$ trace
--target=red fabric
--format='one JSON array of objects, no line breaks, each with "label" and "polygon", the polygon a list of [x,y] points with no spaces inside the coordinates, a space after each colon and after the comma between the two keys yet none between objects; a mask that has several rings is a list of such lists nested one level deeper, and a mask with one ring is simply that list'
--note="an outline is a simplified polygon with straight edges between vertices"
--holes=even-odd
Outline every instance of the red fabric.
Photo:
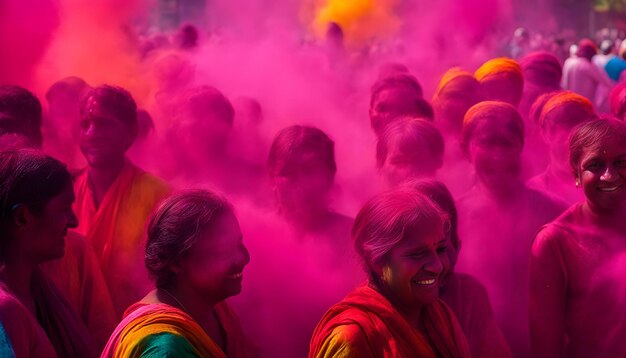
[{"label": "red fabric", "polygon": [[120,317],[126,308],[143,297],[152,285],[149,279],[144,263],[146,231],[147,220],[162,199],[168,195],[170,190],[166,183],[132,164],[127,162],[104,196],[100,205],[96,206],[88,175],[88,170],[84,170],[76,179],[75,184],[76,200],[74,204],[74,210],[79,220],[77,231],[85,236],[92,246],[100,264],[101,269],[112,296],[115,309]]},{"label": "red fabric", "polygon": [[[403,357],[470,357],[466,339],[452,311],[441,300],[424,307],[422,313],[425,332],[421,332],[415,328],[379,293],[370,287],[363,286],[356,289],[342,301],[331,308],[323,317],[316,328],[311,340],[309,357],[331,357],[338,350],[332,341],[338,333],[344,336],[337,342],[347,346],[348,356]],[[360,330],[355,334],[355,329]]]}]

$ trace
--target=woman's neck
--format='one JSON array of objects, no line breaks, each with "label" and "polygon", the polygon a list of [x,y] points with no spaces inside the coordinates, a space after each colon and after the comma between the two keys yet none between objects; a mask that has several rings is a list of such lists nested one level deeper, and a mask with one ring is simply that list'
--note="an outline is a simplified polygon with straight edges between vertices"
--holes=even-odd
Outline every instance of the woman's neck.
[{"label": "woman's neck", "polygon": [[596,206],[587,199],[583,205],[583,211],[592,223],[600,227],[620,232],[624,232],[626,230],[624,223],[626,220],[626,204],[624,204],[619,208],[612,210],[603,209]]},{"label": "woman's neck", "polygon": [[490,188],[485,185],[480,181],[478,181],[478,185],[482,192],[486,194],[489,198],[495,202],[500,205],[505,206],[511,205],[517,203],[519,198],[523,196],[523,189],[525,188],[525,184],[521,180],[516,183],[508,186],[505,188]]},{"label": "woman's neck", "polygon": [[310,232],[315,231],[326,218],[328,213],[328,210],[324,208],[307,208],[307,210],[292,210],[284,208],[281,208],[280,212],[294,229],[299,232]]},{"label": "woman's neck", "polygon": [[385,284],[375,282],[378,280],[370,280],[369,286],[377,291],[387,299],[397,311],[401,313],[413,327],[423,332],[423,323],[421,319],[422,317],[421,310],[422,312],[422,305],[413,305],[409,307],[406,305],[401,303],[397,298]]},{"label": "woman's neck", "polygon": [[219,322],[214,312],[214,308],[221,300],[214,299],[204,296],[201,297],[190,289],[178,285],[170,288],[162,288],[157,290],[157,297],[160,302],[179,308],[193,318],[213,340],[219,347],[224,348],[224,343]]}]

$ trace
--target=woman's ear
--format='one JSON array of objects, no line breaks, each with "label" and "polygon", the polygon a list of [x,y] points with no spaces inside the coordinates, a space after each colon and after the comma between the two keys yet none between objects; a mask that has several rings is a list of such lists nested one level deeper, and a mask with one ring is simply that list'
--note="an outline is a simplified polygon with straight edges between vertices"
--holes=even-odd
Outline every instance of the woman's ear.
[{"label": "woman's ear", "polygon": [[11,223],[17,227],[23,227],[27,226],[30,220],[31,214],[26,205],[22,204],[15,204],[11,209],[10,213]]}]

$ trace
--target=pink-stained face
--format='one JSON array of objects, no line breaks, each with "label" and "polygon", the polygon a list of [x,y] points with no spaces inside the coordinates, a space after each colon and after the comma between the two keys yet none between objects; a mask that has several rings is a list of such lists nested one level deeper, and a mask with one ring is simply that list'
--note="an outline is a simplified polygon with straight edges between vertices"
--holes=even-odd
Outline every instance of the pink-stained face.
[{"label": "pink-stained face", "polygon": [[420,98],[413,89],[404,87],[399,87],[395,88],[390,88],[380,91],[372,103],[369,113],[372,127],[379,136],[384,131],[384,127],[392,120],[404,114],[411,112],[415,105],[415,101]]},{"label": "pink-stained face", "polygon": [[[437,118],[443,121],[443,125],[448,129],[461,132],[464,117],[466,112],[483,98],[482,92],[478,93],[476,92],[480,90],[476,87],[475,92],[468,92],[457,89],[444,91],[437,101],[433,101],[433,106],[437,115]],[[456,81],[460,81],[458,78]]]},{"label": "pink-stained face", "polygon": [[334,175],[320,157],[316,153],[310,152],[295,153],[287,160],[273,178],[273,183],[275,192],[282,210],[287,210],[297,212],[326,208],[329,192],[333,184]]},{"label": "pink-stained face", "polygon": [[242,288],[243,270],[250,260],[248,250],[244,244],[238,220],[232,212],[226,212],[217,217],[215,223],[208,229],[201,233],[194,245],[186,255],[181,264],[181,271],[177,274],[178,279],[184,282],[194,289],[198,294],[222,300],[240,293]]},{"label": "pink-stained face", "polygon": [[426,230],[413,228],[407,230],[404,237],[397,245],[393,247],[388,256],[387,262],[382,271],[382,275],[387,286],[393,296],[393,300],[406,307],[417,307],[435,302],[439,296],[440,279],[446,267],[449,267],[449,262],[445,235],[441,225],[434,225]]},{"label": "pink-stained face", "polygon": [[[569,157],[569,136],[573,128],[578,124],[586,120],[591,119],[590,115],[586,112],[578,105],[570,103],[554,109],[547,114],[544,120],[548,123],[544,135],[545,142],[549,145],[551,164],[564,171],[570,172]],[[567,118],[567,121],[557,120]]]},{"label": "pink-stained face", "polygon": [[611,138],[595,149],[587,151],[582,155],[579,166],[579,173],[581,183],[588,201],[594,209],[601,211],[613,211],[621,208],[626,200],[626,145],[613,138]]},{"label": "pink-stained face", "polygon": [[80,147],[82,152],[90,166],[97,167],[106,166],[112,163],[117,163],[123,159],[127,150],[132,144],[135,138],[132,132],[125,123],[116,117],[104,110],[98,104],[92,104],[85,115],[80,120]]},{"label": "pink-stained face", "polygon": [[446,257],[442,257],[441,261],[443,266],[443,270],[440,278],[439,283],[441,287],[445,287],[449,279],[451,274],[454,273],[457,260],[460,249],[460,247],[455,247],[452,243],[449,233],[446,237],[445,244],[441,245],[445,245]]},{"label": "pink-stained face", "polygon": [[388,187],[394,187],[404,182],[415,179],[430,178],[434,177],[438,168],[434,158],[432,158],[431,150],[425,146],[421,145],[417,148],[413,148],[410,152],[401,148],[396,143],[392,143],[386,159],[380,169],[384,179]]},{"label": "pink-stained face", "polygon": [[504,125],[500,125],[493,120],[489,119],[482,119],[477,125],[470,141],[469,148],[470,159],[473,165],[479,180],[486,187],[496,192],[512,190],[519,184],[521,168],[521,155],[523,147],[523,143],[518,135]]},{"label": "pink-stained face", "polygon": [[33,257],[38,262],[42,262],[63,257],[65,245],[65,239],[68,229],[74,228],[78,226],[78,220],[72,209],[72,205],[75,199],[72,183],[68,183],[62,192],[58,195],[52,198],[44,207],[42,213],[37,213],[30,211],[30,217],[33,223],[29,227],[29,235],[19,243],[21,249],[27,251],[29,257]]}]

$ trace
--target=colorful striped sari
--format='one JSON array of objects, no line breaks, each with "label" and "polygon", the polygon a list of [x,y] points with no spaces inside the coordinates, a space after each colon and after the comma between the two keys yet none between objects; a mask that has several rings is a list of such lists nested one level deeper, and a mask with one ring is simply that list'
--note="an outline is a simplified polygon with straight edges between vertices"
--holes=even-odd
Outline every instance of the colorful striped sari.
[{"label": "colorful striped sari", "polygon": [[155,356],[166,354],[200,357],[233,358],[256,356],[255,350],[242,333],[237,316],[224,301],[223,302],[215,306],[214,310],[225,335],[225,351],[218,346],[192,317],[181,310],[166,304],[158,303],[151,304],[137,303],[131,306],[126,312],[126,316],[114,332],[102,354],[101,358],[136,357],[145,357],[147,352]]}]

